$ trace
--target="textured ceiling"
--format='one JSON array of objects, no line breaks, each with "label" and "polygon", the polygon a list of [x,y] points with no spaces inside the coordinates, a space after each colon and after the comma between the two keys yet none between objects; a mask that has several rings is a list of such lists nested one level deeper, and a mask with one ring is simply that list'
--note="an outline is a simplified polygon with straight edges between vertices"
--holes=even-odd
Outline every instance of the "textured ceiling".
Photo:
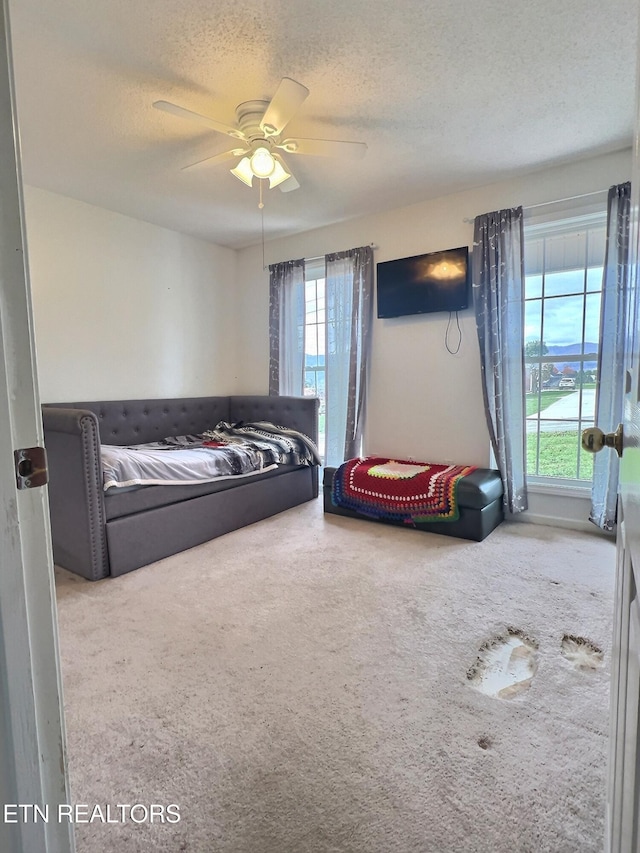
[{"label": "textured ceiling", "polygon": [[400,0],[269,0],[9,0],[25,182],[234,248],[260,241],[261,225],[257,194],[230,174],[228,164],[184,172],[179,167],[230,147],[222,135],[152,108],[152,101],[164,99],[232,124],[238,102],[270,98],[285,75],[309,87],[310,95],[287,127],[287,135],[365,141],[369,151],[360,162],[291,155],[287,159],[301,186],[291,193],[267,192],[263,224],[268,239],[415,202],[578,158],[619,149],[632,143],[638,0]]}]

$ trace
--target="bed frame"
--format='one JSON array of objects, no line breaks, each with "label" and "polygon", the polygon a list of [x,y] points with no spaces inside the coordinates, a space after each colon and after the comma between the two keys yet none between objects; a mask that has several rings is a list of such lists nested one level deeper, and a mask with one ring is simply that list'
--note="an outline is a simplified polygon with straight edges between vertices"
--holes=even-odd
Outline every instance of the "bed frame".
[{"label": "bed frame", "polygon": [[317,443],[319,400],[311,397],[229,396],[179,399],[139,400],[45,404],[42,409],[49,472],[49,494],[54,560],[59,565],[90,580],[118,576],[309,500],[318,496],[318,468],[286,465],[244,480],[184,486],[150,486],[130,492],[105,494],[102,488],[101,444],[127,445],[156,441],[171,435],[197,434],[214,427],[219,421],[244,422],[265,420],[300,431]]}]

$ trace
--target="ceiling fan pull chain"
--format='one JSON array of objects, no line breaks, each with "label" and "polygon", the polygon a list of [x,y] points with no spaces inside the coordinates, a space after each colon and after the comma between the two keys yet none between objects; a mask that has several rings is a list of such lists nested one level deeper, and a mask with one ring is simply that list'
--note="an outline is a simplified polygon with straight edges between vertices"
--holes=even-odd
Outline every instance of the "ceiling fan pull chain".
[{"label": "ceiling fan pull chain", "polygon": [[267,269],[266,268],[265,261],[265,248],[264,225],[264,205],[262,199],[263,186],[263,182],[264,181],[260,180],[260,198],[259,207],[261,214],[261,230],[262,250],[262,254],[263,270]]}]

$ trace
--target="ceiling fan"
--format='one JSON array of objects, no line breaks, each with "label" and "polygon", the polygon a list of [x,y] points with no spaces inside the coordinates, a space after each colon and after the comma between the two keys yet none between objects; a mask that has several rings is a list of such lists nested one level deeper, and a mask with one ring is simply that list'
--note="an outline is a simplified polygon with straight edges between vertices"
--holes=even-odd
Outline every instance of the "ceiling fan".
[{"label": "ceiling fan", "polygon": [[155,108],[179,117],[191,120],[234,139],[234,147],[181,168],[186,169],[219,164],[241,158],[230,172],[250,187],[254,178],[268,179],[270,188],[280,186],[281,191],[286,192],[299,188],[299,184],[285,161],[281,152],[294,155],[307,155],[360,159],[368,149],[365,143],[334,140],[295,138],[284,137],[283,131],[309,94],[307,87],[285,76],[280,83],[271,101],[256,100],[240,103],[236,109],[237,124],[232,126],[163,100],[152,103]]}]

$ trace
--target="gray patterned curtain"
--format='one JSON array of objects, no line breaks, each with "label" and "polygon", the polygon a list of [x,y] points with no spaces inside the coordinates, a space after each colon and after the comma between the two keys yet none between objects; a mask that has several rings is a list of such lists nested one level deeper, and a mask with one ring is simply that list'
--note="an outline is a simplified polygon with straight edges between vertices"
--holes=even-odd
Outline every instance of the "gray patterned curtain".
[{"label": "gray patterned curtain", "polygon": [[524,358],[523,353],[524,301],[523,210],[518,207],[492,212],[476,217],[474,227],[474,243],[472,257],[472,289],[480,351],[485,411],[491,442],[504,485],[504,503],[507,510],[515,514],[527,509],[525,430]]},{"label": "gray patterned curtain", "polygon": [[303,391],[305,302],[305,287],[304,258],[269,265],[270,280],[269,291],[269,329],[270,345],[269,368],[269,394],[301,396]]},{"label": "gray patterned curtain", "polygon": [[326,255],[326,267],[326,418],[325,422],[326,438],[325,464],[335,466],[360,454],[366,402],[366,390],[372,320],[373,264],[373,253],[370,245],[343,252]]},{"label": "gray patterned curtain", "polygon": [[[628,308],[627,301],[629,282],[629,236],[631,183],[626,183],[609,188],[607,214],[607,230],[601,314],[600,344],[596,401],[595,424],[606,432],[614,432],[623,418],[624,401],[625,341]],[[603,530],[611,531],[615,528],[619,466],[619,458],[613,450],[605,450],[594,456],[594,474],[592,488],[590,520]]]}]

